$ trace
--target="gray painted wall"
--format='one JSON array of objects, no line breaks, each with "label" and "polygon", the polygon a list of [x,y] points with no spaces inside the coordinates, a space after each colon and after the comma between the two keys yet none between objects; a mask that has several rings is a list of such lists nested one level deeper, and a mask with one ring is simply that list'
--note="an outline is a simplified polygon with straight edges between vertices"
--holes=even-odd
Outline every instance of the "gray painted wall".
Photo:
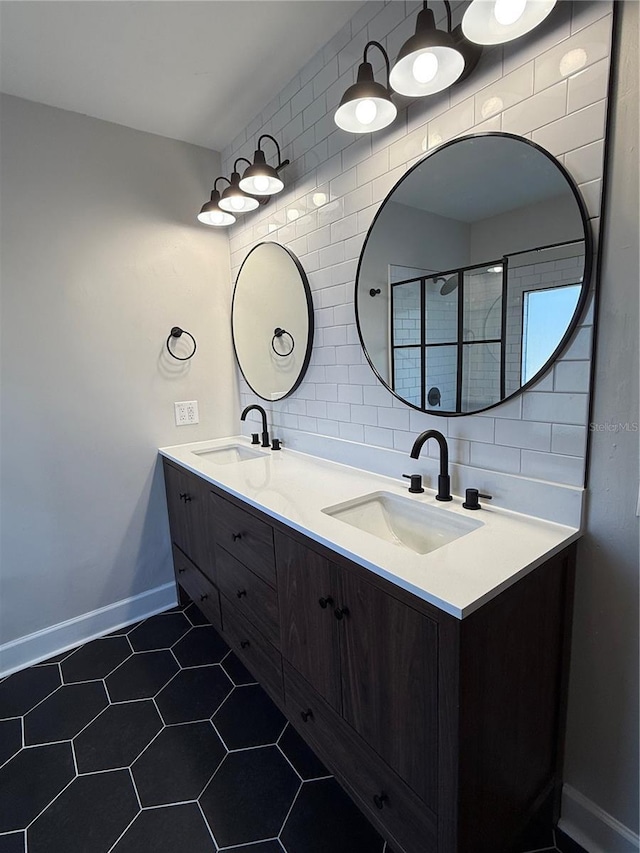
[{"label": "gray painted wall", "polygon": [[586,532],[579,549],[574,624],[565,779],[570,784],[634,832],[638,833],[638,670],[639,533],[636,512],[639,478],[639,453],[638,432],[610,431],[608,425],[639,423],[638,322],[639,313],[638,156],[638,3],[619,3],[621,44],[613,111],[613,131],[610,143],[609,197],[606,211],[595,370],[593,422],[604,430],[591,432],[591,458]]},{"label": "gray painted wall", "polygon": [[[201,148],[8,96],[1,96],[2,284],[2,519],[0,644],[154,588],[173,579],[162,477],[156,459],[158,446],[230,434],[236,407],[229,322],[229,260],[227,236],[199,226],[194,218],[219,170],[219,155]],[[170,328],[176,324],[193,332],[199,344],[195,358],[183,366],[162,350]],[[200,425],[175,428],[173,401],[198,399]]]}]

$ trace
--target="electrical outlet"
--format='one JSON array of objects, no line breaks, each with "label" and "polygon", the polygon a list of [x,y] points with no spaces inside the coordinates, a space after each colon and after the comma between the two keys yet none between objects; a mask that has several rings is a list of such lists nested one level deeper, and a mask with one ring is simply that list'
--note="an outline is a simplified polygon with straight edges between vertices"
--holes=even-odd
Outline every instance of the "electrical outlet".
[{"label": "electrical outlet", "polygon": [[197,401],[183,401],[174,403],[175,415],[175,422],[177,426],[193,424],[199,423],[199,418],[198,405]]}]

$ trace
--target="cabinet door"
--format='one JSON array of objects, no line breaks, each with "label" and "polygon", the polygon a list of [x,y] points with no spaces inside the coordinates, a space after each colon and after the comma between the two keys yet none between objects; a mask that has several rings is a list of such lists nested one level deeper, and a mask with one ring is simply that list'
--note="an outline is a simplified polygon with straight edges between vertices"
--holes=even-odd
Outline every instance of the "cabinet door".
[{"label": "cabinet door", "polygon": [[427,804],[436,810],[437,757],[437,625],[428,618],[347,571],[340,576],[340,607],[349,611],[339,623],[342,683],[342,712],[345,719],[412,788]]},{"label": "cabinet door", "polygon": [[318,692],[333,708],[340,709],[339,652],[338,648],[337,621],[334,615],[336,596],[335,589],[335,570],[330,562],[277,531],[275,537],[280,615],[281,649],[283,656]]},{"label": "cabinet door", "polygon": [[206,482],[193,475],[165,463],[164,468],[166,492],[172,541],[188,556],[209,579],[215,582],[215,565],[213,531],[213,512],[209,500],[209,489]]}]

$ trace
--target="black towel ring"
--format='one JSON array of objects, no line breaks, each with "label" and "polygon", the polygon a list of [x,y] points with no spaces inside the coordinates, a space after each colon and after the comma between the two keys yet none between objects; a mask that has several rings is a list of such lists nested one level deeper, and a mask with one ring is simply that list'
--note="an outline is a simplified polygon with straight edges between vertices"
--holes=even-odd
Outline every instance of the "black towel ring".
[{"label": "black towel ring", "polygon": [[[166,346],[167,350],[172,357],[177,360],[184,361],[191,359],[195,353],[197,347],[195,339],[191,333],[176,326],[172,328],[166,342]],[[171,338],[180,338],[183,334],[187,335],[193,341],[193,350],[189,355],[182,357],[175,355],[172,351],[169,345]]]},{"label": "black towel ring", "polygon": [[[294,339],[290,332],[278,327],[274,331],[274,333],[271,344],[272,348],[276,355],[280,357],[286,357],[290,355],[294,351],[295,345]],[[284,336],[284,335],[288,336],[291,342],[291,346],[290,350],[284,353],[278,352],[275,346],[276,338],[280,338]]]}]

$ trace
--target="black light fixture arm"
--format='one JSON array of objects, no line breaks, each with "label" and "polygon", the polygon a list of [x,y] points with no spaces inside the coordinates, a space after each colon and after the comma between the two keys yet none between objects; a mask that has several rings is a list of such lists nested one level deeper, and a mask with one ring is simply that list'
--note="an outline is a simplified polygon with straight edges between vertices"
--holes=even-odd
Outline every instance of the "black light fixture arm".
[{"label": "black light fixture arm", "polygon": [[[452,17],[451,8],[449,0],[443,0],[444,5],[446,10],[447,18],[447,30],[450,34],[452,31]],[[428,9],[428,0],[423,0],[423,11]]]},{"label": "black light fixture arm", "polygon": [[364,49],[363,61],[368,63],[367,54],[370,47],[377,47],[381,52],[385,61],[386,67],[386,72],[387,88],[391,93],[390,82],[390,63],[388,55],[383,45],[379,42],[372,40],[367,43]]},{"label": "black light fixture arm", "polygon": [[257,148],[262,151],[262,141],[265,139],[270,139],[275,145],[277,150],[278,160],[278,165],[275,167],[276,171],[279,171],[290,163],[289,158],[283,161],[281,155],[281,150],[279,145],[277,141],[274,137],[269,134],[263,134],[258,138]]},{"label": "black light fixture arm", "polygon": [[217,190],[217,182],[220,180],[226,180],[229,185],[231,184],[230,179],[224,176],[218,176],[215,180],[213,186],[214,191]]},{"label": "black light fixture arm", "polygon": [[233,170],[234,173],[238,171],[237,168],[238,163],[242,161],[246,162],[250,167],[252,165],[250,160],[244,157],[239,157],[235,160]]}]

